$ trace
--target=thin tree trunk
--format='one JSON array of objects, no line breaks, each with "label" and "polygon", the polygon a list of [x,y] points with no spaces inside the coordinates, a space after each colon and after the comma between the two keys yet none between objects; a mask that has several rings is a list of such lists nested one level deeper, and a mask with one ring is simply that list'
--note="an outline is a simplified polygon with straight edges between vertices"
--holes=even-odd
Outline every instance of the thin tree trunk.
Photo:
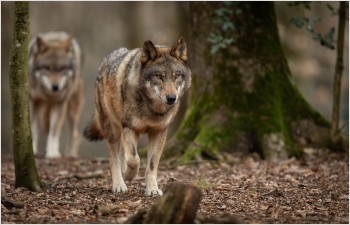
[{"label": "thin tree trunk", "polygon": [[41,183],[36,168],[33,150],[29,113],[28,96],[28,56],[29,32],[29,2],[14,2],[14,31],[12,48],[11,53],[9,77],[10,81],[11,100],[12,120],[13,150],[16,180],[15,185],[17,187],[26,187],[33,191],[39,191],[41,188]]},{"label": "thin tree trunk", "polygon": [[346,20],[346,13],[348,6],[348,2],[342,1],[340,2],[339,17],[338,30],[337,49],[337,58],[335,70],[333,89],[333,107],[332,114],[331,135],[331,139],[334,144],[339,141],[339,124],[340,108],[341,80],[343,69],[343,58],[344,40]]}]

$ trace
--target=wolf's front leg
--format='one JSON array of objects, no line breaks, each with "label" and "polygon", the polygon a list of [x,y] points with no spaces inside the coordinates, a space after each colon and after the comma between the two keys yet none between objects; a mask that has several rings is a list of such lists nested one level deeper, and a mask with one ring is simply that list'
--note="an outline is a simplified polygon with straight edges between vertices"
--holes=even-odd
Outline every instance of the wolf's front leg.
[{"label": "wolf's front leg", "polygon": [[68,104],[64,103],[62,104],[53,106],[50,113],[49,133],[48,135],[46,147],[46,157],[49,158],[61,157],[61,153],[59,151],[59,141],[62,127],[67,110],[67,105]]},{"label": "wolf's front leg", "polygon": [[167,129],[163,130],[157,131],[151,131],[148,135],[148,145],[147,162],[146,175],[145,173],[146,183],[146,188],[145,192],[146,196],[152,196],[161,195],[164,193],[158,188],[157,179],[157,171],[160,158],[165,144],[167,133]]},{"label": "wolf's front leg", "polygon": [[123,172],[125,168],[125,179],[129,181],[131,181],[138,173],[140,165],[140,158],[137,152],[137,141],[138,137],[133,130],[132,130],[128,128],[124,128],[123,131],[122,143],[123,151],[121,151],[122,156],[123,154],[124,161],[122,165],[123,165]]},{"label": "wolf's front leg", "polygon": [[127,187],[122,177],[121,165],[120,158],[118,153],[119,149],[119,143],[111,143],[107,141],[108,149],[109,147],[110,159],[110,167],[112,178],[112,192],[123,192],[127,191]]}]

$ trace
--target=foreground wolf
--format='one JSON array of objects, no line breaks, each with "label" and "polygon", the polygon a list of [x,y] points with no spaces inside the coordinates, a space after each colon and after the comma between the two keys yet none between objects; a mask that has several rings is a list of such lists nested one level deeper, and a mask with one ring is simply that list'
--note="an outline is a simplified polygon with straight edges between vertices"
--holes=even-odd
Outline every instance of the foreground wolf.
[{"label": "foreground wolf", "polygon": [[146,188],[145,192],[146,196],[162,195],[162,191],[158,188],[157,179],[157,168],[166,139],[168,126],[174,117],[178,110],[181,98],[191,85],[191,72],[187,64],[187,50],[185,40],[181,37],[172,48],[161,46],[156,46],[150,41],[146,41],[142,49],[129,50],[125,48],[121,48],[113,52],[104,59],[99,68],[99,74],[96,81],[96,106],[94,117],[84,130],[84,136],[91,141],[104,139],[108,146],[110,154],[110,166],[113,185],[112,192],[126,192],[127,188],[122,176],[123,171],[126,180],[132,180],[138,173],[140,160],[137,150],[137,139],[142,134],[148,134],[148,150],[146,174]]},{"label": "foreground wolf", "polygon": [[55,157],[60,157],[59,146],[59,141],[61,130],[64,121],[67,116],[71,133],[70,147],[72,156],[77,156],[78,152],[79,138],[79,134],[77,127],[82,108],[84,103],[83,94],[83,82],[81,76],[81,53],[77,41],[65,32],[49,32],[37,35],[30,43],[29,50],[29,65],[28,69],[29,75],[29,86],[30,108],[34,153],[38,153],[38,148],[39,136],[47,135],[46,153],[46,157],[50,158]]}]

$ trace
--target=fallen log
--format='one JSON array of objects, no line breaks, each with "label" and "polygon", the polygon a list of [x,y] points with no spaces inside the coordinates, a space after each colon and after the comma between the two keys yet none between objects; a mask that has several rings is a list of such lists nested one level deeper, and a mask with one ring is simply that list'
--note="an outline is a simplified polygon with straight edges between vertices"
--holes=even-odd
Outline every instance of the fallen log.
[{"label": "fallen log", "polygon": [[224,215],[217,216],[213,216],[205,217],[201,215],[197,215],[196,220],[195,222],[201,224],[243,224],[243,221],[232,215],[228,214],[222,214]]},{"label": "fallen log", "polygon": [[158,202],[153,205],[149,211],[141,210],[135,215],[129,218],[125,223],[130,223],[155,224],[153,223],[159,224],[194,223],[194,218],[195,220],[197,210],[200,202],[202,193],[199,188],[192,185],[176,183],[169,186],[165,192],[164,196],[160,198]]},{"label": "fallen log", "polygon": [[15,201],[8,198],[3,195],[1,197],[1,204],[5,206],[7,208],[24,208],[25,204],[22,202]]}]

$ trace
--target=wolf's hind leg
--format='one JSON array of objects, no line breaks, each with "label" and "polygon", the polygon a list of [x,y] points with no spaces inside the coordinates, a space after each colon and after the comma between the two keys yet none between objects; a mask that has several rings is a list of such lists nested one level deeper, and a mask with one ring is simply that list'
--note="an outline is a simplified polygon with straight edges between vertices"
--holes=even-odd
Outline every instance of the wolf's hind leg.
[{"label": "wolf's hind leg", "polygon": [[128,128],[124,128],[122,138],[121,138],[123,150],[122,154],[124,154],[125,160],[125,172],[124,176],[126,180],[131,181],[138,173],[140,165],[140,158],[137,152],[137,141],[138,137],[133,130],[132,130]]},{"label": "wolf's hind leg", "polygon": [[70,155],[73,157],[77,157],[79,149],[78,149],[80,141],[80,137],[78,129],[78,124],[84,102],[83,94],[81,88],[72,96],[72,97],[69,103],[68,116],[70,131],[71,132],[70,137]]},{"label": "wolf's hind leg", "polygon": [[120,158],[118,152],[119,146],[120,146],[118,142],[112,142],[106,141],[107,144],[109,149],[110,157],[110,167],[112,178],[112,192],[123,192],[127,191],[127,187],[122,177],[121,165]]}]

